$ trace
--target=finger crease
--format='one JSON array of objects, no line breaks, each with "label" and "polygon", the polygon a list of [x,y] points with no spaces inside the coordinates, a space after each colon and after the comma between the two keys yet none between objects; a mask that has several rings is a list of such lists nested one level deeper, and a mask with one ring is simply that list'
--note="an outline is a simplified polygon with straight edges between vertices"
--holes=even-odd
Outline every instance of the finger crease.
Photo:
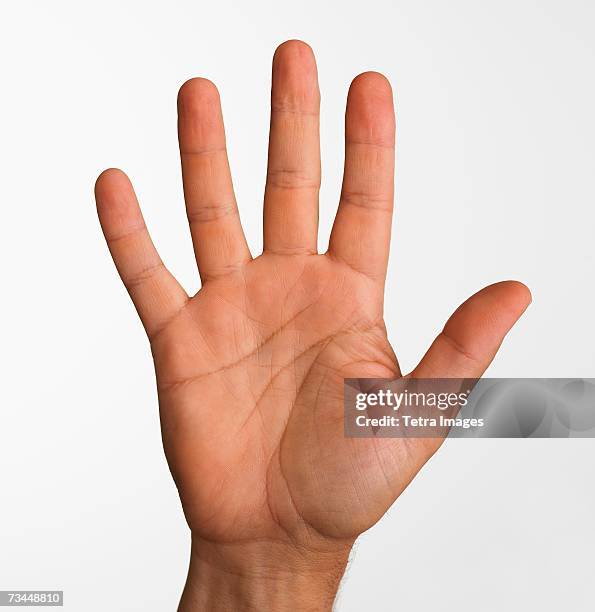
[{"label": "finger crease", "polygon": [[348,191],[343,191],[341,195],[341,204],[346,204],[369,210],[383,212],[392,213],[392,198],[388,198],[384,197],[367,194],[362,192]]},{"label": "finger crease", "polygon": [[121,234],[110,237],[106,236],[106,242],[110,245],[114,244],[120,241],[124,240],[140,233],[145,232],[147,228],[146,228],[145,224],[142,224]]},{"label": "finger crease", "polygon": [[378,142],[359,140],[348,139],[345,144],[348,146],[361,146],[385,149],[393,151],[396,145],[392,144],[387,144]]},{"label": "finger crease", "polygon": [[186,156],[201,156],[218,153],[226,153],[226,148],[224,145],[223,147],[203,148],[204,149],[199,148],[195,149],[180,149],[180,154]]},{"label": "finger crease", "polygon": [[473,362],[479,363],[479,361],[475,356],[465,349],[463,345],[452,337],[447,332],[443,330],[440,335],[455,351],[457,353],[467,359]]},{"label": "finger crease", "polygon": [[126,278],[125,283],[127,288],[131,290],[143,284],[147,281],[154,277],[156,273],[164,268],[164,264],[160,261],[159,263],[149,266],[133,274]]},{"label": "finger crease", "polygon": [[320,189],[320,178],[305,174],[298,169],[288,168],[280,168],[278,169],[270,169],[267,174],[266,185],[282,189]]},{"label": "finger crease", "polygon": [[202,204],[198,206],[194,210],[187,212],[187,217],[190,225],[196,224],[199,225],[219,220],[225,217],[239,213],[235,203],[223,204],[219,203],[217,204],[206,205]]},{"label": "finger crease", "polygon": [[280,114],[287,114],[310,117],[319,117],[319,111],[307,111],[291,105],[287,104],[282,104],[276,103],[271,105],[271,113]]}]

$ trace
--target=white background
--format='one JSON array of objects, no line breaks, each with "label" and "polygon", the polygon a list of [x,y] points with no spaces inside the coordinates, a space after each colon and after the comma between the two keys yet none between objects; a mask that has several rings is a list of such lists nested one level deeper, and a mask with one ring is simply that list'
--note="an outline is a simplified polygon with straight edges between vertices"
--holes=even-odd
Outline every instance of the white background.
[{"label": "white background", "polygon": [[[0,18],[1,89],[0,138],[0,245],[2,261],[0,455],[0,589],[64,589],[67,611],[173,611],[185,577],[189,537],[161,448],[151,358],[142,328],[113,267],[96,220],[92,190],[95,177],[104,167],[121,166],[133,178],[149,227],[165,261],[191,292],[198,287],[182,200],[175,127],[175,96],[182,81],[197,74],[214,79],[221,91],[237,195],[248,238],[256,253],[261,243],[261,201],[266,160],[271,54],[287,38],[306,39],[317,52],[322,94],[323,184],[320,246],[324,248],[339,192],[345,94],[352,76],[369,68],[385,72],[395,87],[398,118],[397,202],[386,310],[387,323],[404,371],[414,365],[455,306],[481,286],[505,278],[521,279],[531,287],[535,301],[505,343],[489,375],[528,377],[595,376],[593,267],[595,135],[595,4],[587,0],[282,2],[38,2],[3,3]],[[338,610],[418,611],[591,610],[595,607],[592,585],[595,501],[594,440],[490,441],[453,440],[445,445],[377,526],[361,538],[341,590]]]}]

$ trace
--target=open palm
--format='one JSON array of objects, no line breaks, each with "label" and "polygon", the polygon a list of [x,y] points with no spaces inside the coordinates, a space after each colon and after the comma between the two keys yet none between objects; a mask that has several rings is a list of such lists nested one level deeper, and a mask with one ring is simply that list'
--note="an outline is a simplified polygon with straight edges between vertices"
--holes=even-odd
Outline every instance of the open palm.
[{"label": "open palm", "polygon": [[[353,80],[347,101],[345,169],[339,208],[326,254],[317,254],[318,192],[320,183],[319,98],[315,61],[309,46],[294,40],[279,47],[274,58],[269,162],[264,203],[264,253],[253,259],[244,238],[233,193],[218,94],[213,84],[201,78],[186,82],[179,94],[179,135],[186,207],[203,288],[191,299],[162,264],[150,240],[129,180],[118,170],[108,170],[100,176],[96,188],[99,215],[111,253],[150,338],[156,368],[164,446],[193,536],[212,542],[283,540],[300,544],[317,538],[352,539],[377,521],[439,445],[437,441],[345,438],[343,434],[343,379],[350,377],[400,377],[398,362],[387,339],[383,318],[383,295],[392,217],[395,126],[391,88],[384,76],[368,72]],[[428,377],[479,377],[493,358],[503,338],[531,300],[524,285],[510,281],[492,285],[472,297],[456,311],[412,375]]]}]

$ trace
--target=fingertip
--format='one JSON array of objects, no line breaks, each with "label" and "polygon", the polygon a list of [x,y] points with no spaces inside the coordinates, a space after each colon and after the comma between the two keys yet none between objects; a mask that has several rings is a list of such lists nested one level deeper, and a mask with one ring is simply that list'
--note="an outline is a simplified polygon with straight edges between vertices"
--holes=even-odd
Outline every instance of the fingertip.
[{"label": "fingertip", "polygon": [[181,152],[193,153],[225,148],[225,136],[219,91],[213,82],[208,79],[200,77],[195,77],[185,82],[180,88],[177,101],[178,113],[178,129],[179,143]]},{"label": "fingertip", "polygon": [[350,87],[350,93],[356,94],[360,93],[364,93],[368,95],[373,94],[384,97],[390,96],[391,100],[393,95],[391,83],[385,75],[379,72],[373,71],[366,71],[356,76],[352,81]]},{"label": "fingertip", "polygon": [[110,193],[122,187],[130,187],[131,183],[125,172],[118,168],[109,168],[102,171],[96,180],[94,190],[98,204],[106,194]]},{"label": "fingertip", "polygon": [[384,146],[394,147],[395,139],[395,119],[392,88],[387,78],[380,73],[371,71],[360,74],[354,78],[350,86],[347,101],[346,124],[349,139]]},{"label": "fingertip", "polygon": [[320,99],[316,61],[314,54],[309,45],[300,40],[290,40],[279,45],[274,54],[272,72],[273,85],[272,90],[272,105],[274,110],[293,111],[309,113],[317,113]]},{"label": "fingertip", "polygon": [[126,229],[121,228],[139,227],[144,224],[136,198],[133,186],[127,174],[118,168],[110,168],[103,171],[98,177],[95,184],[95,194],[97,213],[105,234],[107,238],[111,239],[115,236],[125,233]]},{"label": "fingertip", "polygon": [[515,293],[519,302],[525,305],[525,307],[529,306],[532,302],[533,298],[531,291],[528,286],[521,282],[516,280],[507,281],[510,286],[511,290]]},{"label": "fingertip", "polygon": [[207,78],[201,77],[194,77],[183,83],[178,92],[177,101],[179,109],[187,109],[191,110],[195,109],[202,104],[218,104],[220,100],[219,92],[215,84]]},{"label": "fingertip", "polygon": [[273,58],[273,62],[288,61],[298,61],[308,63],[315,63],[315,58],[313,50],[306,42],[298,39],[292,39],[281,43],[276,49]]},{"label": "fingertip", "polygon": [[520,316],[532,302],[532,295],[528,287],[522,282],[515,280],[505,280],[490,285],[483,290],[489,292],[495,299],[500,300],[505,303]]}]

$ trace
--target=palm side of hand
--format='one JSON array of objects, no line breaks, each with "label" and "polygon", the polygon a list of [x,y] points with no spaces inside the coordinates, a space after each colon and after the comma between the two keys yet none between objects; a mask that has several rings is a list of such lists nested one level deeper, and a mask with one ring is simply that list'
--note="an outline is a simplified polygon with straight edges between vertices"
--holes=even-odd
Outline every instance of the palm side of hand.
[{"label": "palm side of hand", "polygon": [[[315,535],[352,539],[376,522],[438,446],[438,441],[352,439],[343,437],[343,379],[359,377],[392,378],[400,375],[398,363],[387,339],[383,319],[383,286],[388,254],[393,193],[394,123],[390,86],[378,73],[363,74],[352,83],[347,107],[345,173],[339,208],[327,254],[316,253],[320,164],[318,138],[318,91],[314,58],[308,46],[294,40],[279,47],[274,59],[271,128],[265,207],[264,254],[252,260],[240,225],[228,168],[218,93],[210,82],[197,78],[184,85],[179,96],[179,134],[187,212],[203,287],[191,300],[164,267],[150,240],[128,179],[119,170],[103,173],[96,186],[99,215],[112,255],[149,334],[156,368],[164,446],[192,533],[211,541],[232,542],[272,538],[299,541]],[[503,337],[529,303],[526,287],[509,281],[485,288],[456,311],[412,375],[430,377],[480,377],[493,357]]]},{"label": "palm side of hand", "polygon": [[[165,448],[180,489],[187,517],[194,530],[222,539],[280,535],[276,531],[296,533],[302,519],[324,532],[333,528],[324,524],[327,511],[353,505],[349,492],[354,490],[349,468],[341,475],[333,464],[337,457],[328,444],[343,442],[341,418],[343,378],[350,376],[395,377],[399,370],[383,329],[380,294],[371,281],[325,255],[287,256],[263,255],[242,270],[206,285],[179,317],[152,341],[156,361]],[[330,496],[325,489],[315,496],[306,490],[313,482],[321,482],[332,473],[338,494]],[[345,455],[349,448],[334,449]]]}]

